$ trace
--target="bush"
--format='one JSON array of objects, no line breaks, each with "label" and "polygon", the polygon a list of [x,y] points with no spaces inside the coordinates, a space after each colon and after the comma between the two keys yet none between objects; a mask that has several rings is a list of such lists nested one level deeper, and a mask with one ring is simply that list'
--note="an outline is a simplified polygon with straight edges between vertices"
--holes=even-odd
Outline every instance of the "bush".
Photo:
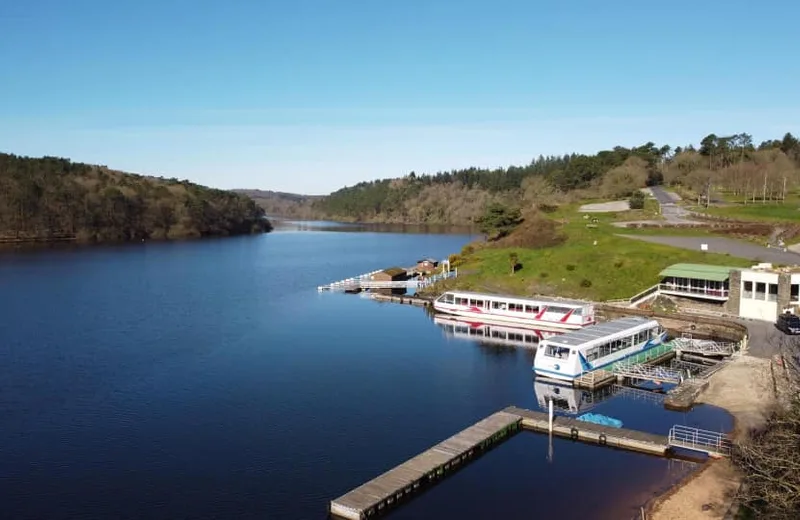
[{"label": "bush", "polygon": [[592,284],[591,280],[587,279],[583,279],[580,283],[580,286],[584,288],[588,288],[592,286]]},{"label": "bush", "polygon": [[577,267],[573,264],[567,264],[566,266],[566,270],[569,271],[574,271],[576,268]]},{"label": "bush", "polygon": [[630,209],[643,209],[645,204],[645,197],[642,192],[638,190],[631,195],[629,201],[629,205]]}]

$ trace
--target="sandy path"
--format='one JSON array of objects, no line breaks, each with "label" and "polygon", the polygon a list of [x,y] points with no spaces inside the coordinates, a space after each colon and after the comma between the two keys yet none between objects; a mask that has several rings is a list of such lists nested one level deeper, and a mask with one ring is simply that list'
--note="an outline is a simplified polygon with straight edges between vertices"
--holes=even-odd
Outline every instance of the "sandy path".
[{"label": "sandy path", "polygon": [[[735,417],[734,437],[739,437],[749,430],[763,424],[766,414],[775,401],[769,360],[745,356],[734,361],[714,375],[698,401],[727,409]],[[660,520],[703,520],[724,518],[739,485],[739,478],[735,468],[726,458],[707,463],[704,468],[655,503],[647,519]]]}]

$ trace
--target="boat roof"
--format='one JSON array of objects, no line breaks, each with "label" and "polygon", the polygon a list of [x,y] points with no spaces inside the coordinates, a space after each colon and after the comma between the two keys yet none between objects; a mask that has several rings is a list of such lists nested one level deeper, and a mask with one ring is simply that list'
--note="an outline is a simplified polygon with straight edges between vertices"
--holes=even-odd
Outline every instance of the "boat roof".
[{"label": "boat roof", "polygon": [[580,346],[588,343],[629,329],[637,326],[649,323],[658,323],[654,320],[638,316],[630,316],[589,326],[557,336],[549,341],[555,344],[571,346]]},{"label": "boat roof", "polygon": [[445,292],[462,296],[481,298],[490,298],[516,300],[523,300],[539,302],[565,304],[569,305],[582,306],[594,303],[589,301],[554,297],[536,296],[523,296],[503,294],[483,293],[468,291],[450,290]]}]

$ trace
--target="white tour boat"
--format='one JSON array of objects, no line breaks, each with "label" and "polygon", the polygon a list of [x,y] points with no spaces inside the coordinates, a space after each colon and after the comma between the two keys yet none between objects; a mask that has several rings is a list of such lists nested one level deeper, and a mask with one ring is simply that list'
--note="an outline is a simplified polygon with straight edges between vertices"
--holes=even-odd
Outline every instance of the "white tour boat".
[{"label": "white tour boat", "polygon": [[448,337],[478,341],[483,343],[507,346],[535,348],[544,339],[564,332],[549,331],[515,326],[508,324],[495,324],[457,318],[452,316],[440,315],[433,318],[435,323],[444,329],[445,333]]},{"label": "white tour boat", "polygon": [[534,371],[539,376],[567,381],[571,381],[587,372],[609,366],[614,363],[661,345],[666,340],[666,333],[656,320],[639,317],[626,317],[594,325],[545,340],[541,343],[534,359]]},{"label": "white tour boat", "polygon": [[567,329],[577,329],[595,323],[593,303],[578,301],[541,298],[527,298],[458,291],[448,291],[432,302],[436,311],[482,321],[513,323],[531,327]]}]

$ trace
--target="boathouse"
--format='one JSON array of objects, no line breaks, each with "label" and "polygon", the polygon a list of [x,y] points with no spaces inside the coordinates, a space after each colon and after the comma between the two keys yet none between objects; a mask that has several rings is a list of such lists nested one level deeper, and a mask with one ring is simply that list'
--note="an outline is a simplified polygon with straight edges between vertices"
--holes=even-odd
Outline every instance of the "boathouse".
[{"label": "boathouse", "polygon": [[419,272],[430,273],[434,272],[439,266],[439,261],[430,258],[426,258],[418,261],[415,269]]},{"label": "boathouse", "polygon": [[370,278],[371,281],[381,281],[386,282],[399,281],[403,281],[407,279],[407,273],[405,269],[398,267],[391,267],[378,272],[371,275]]},{"label": "boathouse", "polygon": [[730,279],[731,271],[739,268],[734,267],[700,264],[679,263],[670,266],[660,272],[659,292],[663,294],[708,300],[718,302],[724,302],[728,300],[730,292]]}]

